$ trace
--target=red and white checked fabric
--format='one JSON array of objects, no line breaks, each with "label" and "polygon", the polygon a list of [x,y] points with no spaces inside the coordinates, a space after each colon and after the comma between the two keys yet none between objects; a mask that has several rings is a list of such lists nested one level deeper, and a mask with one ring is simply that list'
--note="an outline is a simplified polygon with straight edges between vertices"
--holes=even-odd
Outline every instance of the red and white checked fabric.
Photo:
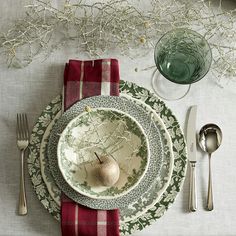
[{"label": "red and white checked fabric", "polygon": [[[71,60],[66,65],[64,75],[64,110],[66,110],[75,103],[80,100],[87,97],[99,95],[106,95],[119,96],[119,83],[120,79],[119,72],[119,65],[117,59],[98,59],[100,60],[88,61]],[[61,226],[62,236],[119,236],[119,209],[111,210],[99,210],[91,209],[76,203],[63,194],[62,193],[61,202]]]},{"label": "red and white checked fabric", "polygon": [[64,194],[61,199],[61,226],[62,236],[119,236],[119,212],[117,209],[113,210],[94,210],[76,203],[68,198]]},{"label": "red and white checked fabric", "polygon": [[119,73],[119,65],[117,59],[98,59],[100,60],[88,61],[70,60],[68,64],[66,64],[64,75],[64,109],[67,109],[76,102],[84,98],[92,96],[100,95],[104,95],[119,96],[119,82],[120,78]]}]

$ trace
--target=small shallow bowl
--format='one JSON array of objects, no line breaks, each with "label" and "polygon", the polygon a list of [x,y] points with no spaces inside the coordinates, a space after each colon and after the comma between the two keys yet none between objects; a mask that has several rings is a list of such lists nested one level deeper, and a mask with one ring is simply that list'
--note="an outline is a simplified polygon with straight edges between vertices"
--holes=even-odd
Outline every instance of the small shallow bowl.
[{"label": "small shallow bowl", "polygon": [[[71,187],[79,193],[94,199],[113,199],[126,194],[138,185],[145,173],[149,163],[149,148],[148,141],[143,129],[136,120],[129,115],[115,109],[103,108],[92,109],[88,108],[82,113],[71,121],[68,124],[62,133],[59,140],[57,149],[58,165],[64,179]],[[118,180],[112,187],[103,186],[98,177],[96,169],[100,168],[100,164],[94,153],[95,152],[101,156],[105,155],[115,159],[120,169],[120,175]]]}]

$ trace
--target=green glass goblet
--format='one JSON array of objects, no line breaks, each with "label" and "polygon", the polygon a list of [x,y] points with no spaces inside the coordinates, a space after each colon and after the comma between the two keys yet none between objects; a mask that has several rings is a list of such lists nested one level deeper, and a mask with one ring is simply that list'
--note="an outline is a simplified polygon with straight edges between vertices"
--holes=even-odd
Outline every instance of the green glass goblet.
[{"label": "green glass goblet", "polygon": [[209,44],[203,36],[192,30],[184,28],[178,28],[168,32],[160,38],[155,47],[154,56],[155,62],[157,69],[154,73],[152,83],[153,88],[157,95],[167,100],[177,100],[183,98],[189,91],[192,83],[194,83],[202,79],[206,75],[210,68],[212,60],[212,53]]}]

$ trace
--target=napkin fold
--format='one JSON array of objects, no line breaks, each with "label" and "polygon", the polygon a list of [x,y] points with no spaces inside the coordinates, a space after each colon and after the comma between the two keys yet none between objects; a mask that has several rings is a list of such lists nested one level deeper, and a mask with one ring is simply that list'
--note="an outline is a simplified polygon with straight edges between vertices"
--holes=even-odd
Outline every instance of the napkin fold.
[{"label": "napkin fold", "polygon": [[[119,65],[117,59],[98,59],[100,60],[87,61],[71,60],[66,64],[64,74],[64,110],[66,110],[75,103],[80,100],[87,97],[101,95],[119,96],[119,83],[120,79],[119,72]],[[97,210],[86,207],[76,203],[63,194],[62,193],[61,202],[61,226],[62,236],[119,236],[119,209],[111,210]]]},{"label": "napkin fold", "polygon": [[119,83],[120,79],[119,72],[119,65],[117,59],[98,59],[100,60],[87,61],[71,60],[66,64],[64,74],[64,110],[68,109],[72,105],[83,98],[100,95],[104,95],[119,96]]}]

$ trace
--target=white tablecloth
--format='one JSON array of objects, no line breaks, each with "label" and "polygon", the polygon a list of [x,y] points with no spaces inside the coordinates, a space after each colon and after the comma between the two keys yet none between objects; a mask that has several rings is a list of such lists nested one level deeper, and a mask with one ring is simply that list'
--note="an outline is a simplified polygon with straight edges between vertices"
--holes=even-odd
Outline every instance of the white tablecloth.
[{"label": "white tablecloth", "polygon": [[[213,122],[219,125],[223,132],[223,143],[219,150],[213,154],[213,181],[215,209],[211,213],[205,210],[207,190],[208,172],[208,160],[206,155],[199,151],[197,155],[198,162],[197,166],[198,210],[194,213],[188,213],[188,189],[189,179],[188,174],[182,190],[174,203],[164,216],[143,231],[133,234],[137,236],[157,235],[161,236],[176,235],[186,236],[195,235],[236,235],[236,186],[235,182],[236,174],[236,111],[235,106],[236,100],[235,83],[228,85],[223,89],[218,86],[209,73],[204,79],[194,85],[188,95],[183,99],[179,101],[166,102],[176,115],[183,129],[184,128],[187,109],[194,104],[198,104],[198,112],[197,125],[198,131],[204,123]],[[75,53],[70,48],[58,51],[53,54],[44,62],[40,58],[24,69],[8,69],[4,61],[5,59],[1,54],[0,61],[0,149],[0,235],[6,236],[19,235],[29,236],[44,235],[60,235],[60,225],[44,208],[38,199],[31,185],[28,174],[26,176],[26,184],[28,204],[28,215],[23,217],[17,216],[17,208],[19,188],[20,164],[19,152],[16,146],[16,138],[15,134],[16,124],[16,113],[24,112],[28,114],[31,128],[39,115],[52,98],[61,92],[62,85],[64,65],[67,60],[71,58],[87,59],[86,55]],[[154,65],[152,51],[147,56],[131,60],[127,57],[116,55],[106,55],[108,56],[118,58],[120,62],[120,70],[122,79],[134,82],[151,90],[151,78],[152,70],[142,72],[141,69]],[[16,1],[12,0],[6,1],[1,0],[0,16],[1,28],[6,29],[12,21],[22,14],[24,1]],[[139,71],[135,72],[136,67]]]}]

